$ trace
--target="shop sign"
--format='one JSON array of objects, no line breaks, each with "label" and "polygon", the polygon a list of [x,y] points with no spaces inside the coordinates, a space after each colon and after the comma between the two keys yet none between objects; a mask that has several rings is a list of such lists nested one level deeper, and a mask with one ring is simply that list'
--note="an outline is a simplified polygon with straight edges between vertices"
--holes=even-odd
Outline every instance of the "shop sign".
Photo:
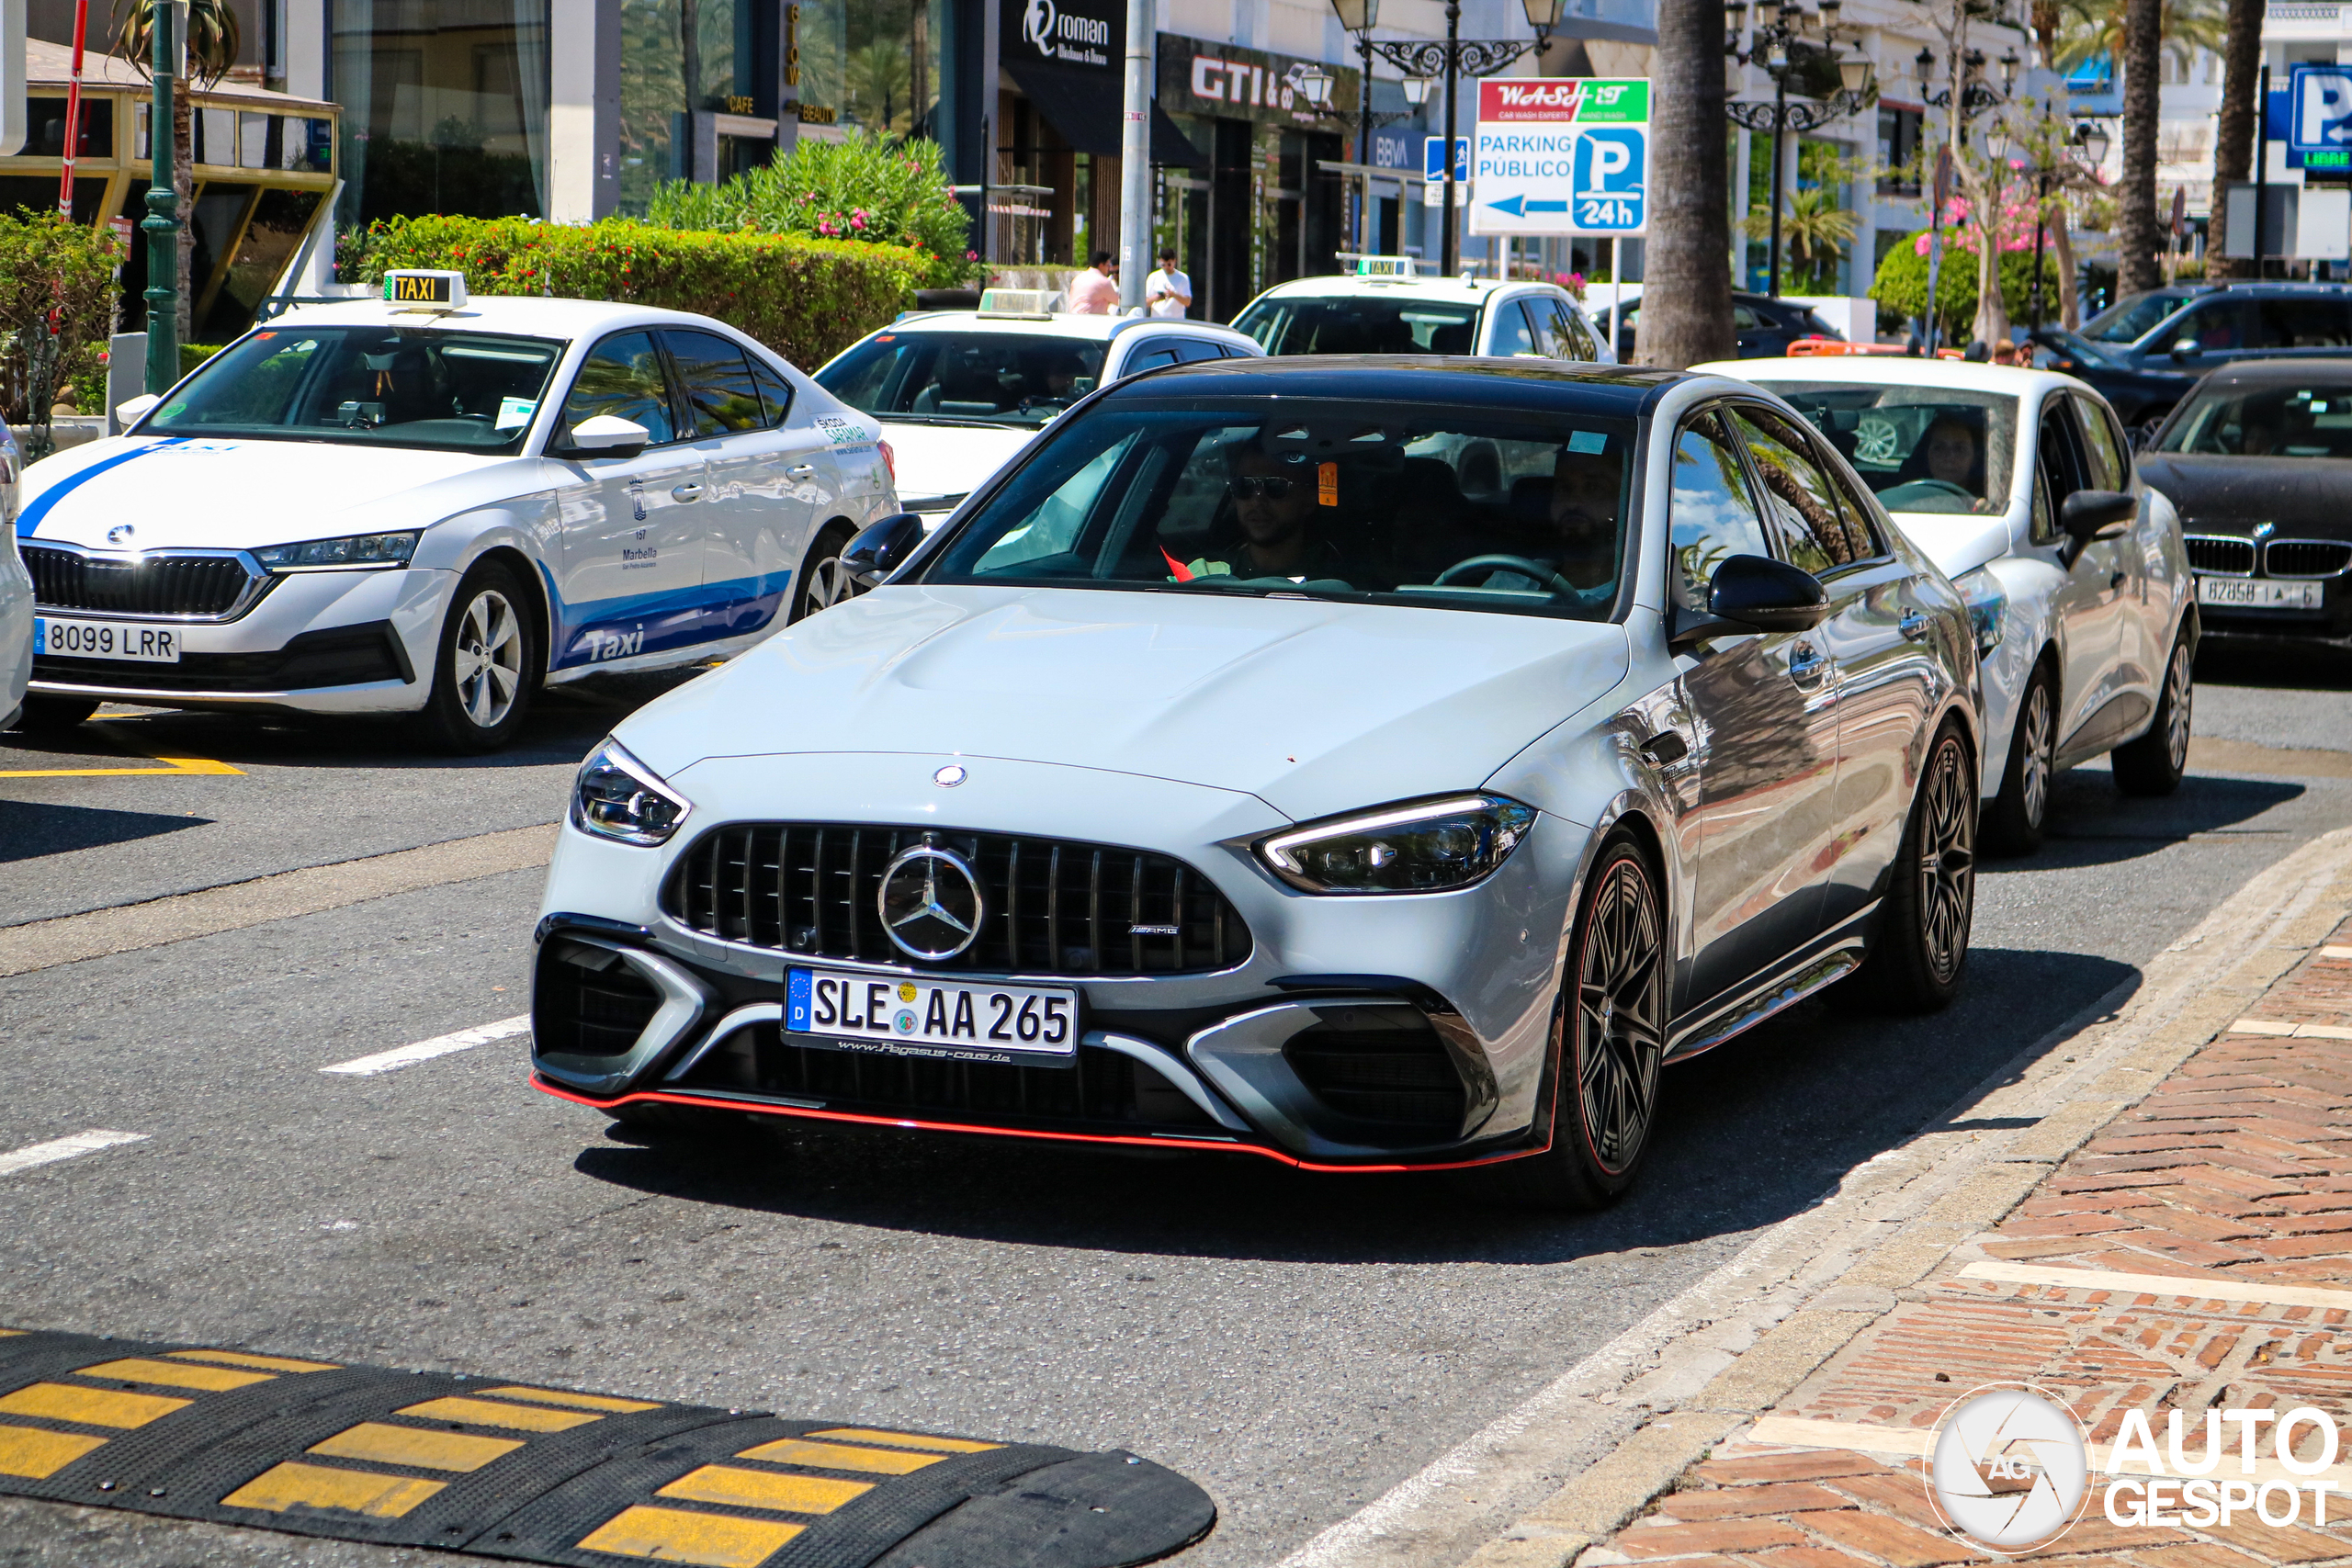
[{"label": "shop sign", "polygon": [[1646,79],[1519,78],[1482,80],[1472,157],[1475,198],[1471,205],[1471,232],[1490,235],[1637,235],[1645,231],[1650,85]]},{"label": "shop sign", "polygon": [[[1347,133],[1359,98],[1360,72],[1354,68],[1162,33],[1157,36],[1159,105],[1170,112],[1239,119]],[[1319,70],[1334,78],[1325,112],[1317,112],[1299,83],[1309,70]]]},{"label": "shop sign", "polygon": [[1124,0],[1003,0],[1001,14],[1003,20],[1000,47],[1001,58],[1114,73],[1122,66],[1125,46]]}]

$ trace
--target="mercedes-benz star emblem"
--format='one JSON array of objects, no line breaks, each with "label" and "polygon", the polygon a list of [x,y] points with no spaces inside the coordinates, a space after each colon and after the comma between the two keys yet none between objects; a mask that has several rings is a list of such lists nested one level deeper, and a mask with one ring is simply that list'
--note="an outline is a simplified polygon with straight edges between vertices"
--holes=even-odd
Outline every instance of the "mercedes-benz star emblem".
[{"label": "mercedes-benz star emblem", "polygon": [[960,764],[948,764],[938,769],[933,776],[933,782],[940,787],[950,788],[959,785],[967,778],[967,771]]},{"label": "mercedes-benz star emblem", "polygon": [[985,911],[978,879],[969,864],[956,852],[929,844],[917,844],[900,852],[885,870],[877,893],[877,907],[884,931],[895,946],[914,958],[933,962],[955,957],[969,948],[978,938]]},{"label": "mercedes-benz star emblem", "polygon": [[108,530],[106,537],[109,545],[120,546],[129,542],[134,535],[135,530],[132,525],[124,524],[115,525]]}]

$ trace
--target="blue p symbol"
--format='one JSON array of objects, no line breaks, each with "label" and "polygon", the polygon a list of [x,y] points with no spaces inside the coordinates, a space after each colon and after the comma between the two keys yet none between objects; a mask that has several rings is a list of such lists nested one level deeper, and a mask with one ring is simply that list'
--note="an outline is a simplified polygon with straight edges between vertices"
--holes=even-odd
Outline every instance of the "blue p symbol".
[{"label": "blue p symbol", "polygon": [[1633,127],[1588,130],[1577,141],[1575,157],[1574,183],[1577,195],[1617,195],[1638,196],[1643,194],[1645,165],[1645,132]]}]

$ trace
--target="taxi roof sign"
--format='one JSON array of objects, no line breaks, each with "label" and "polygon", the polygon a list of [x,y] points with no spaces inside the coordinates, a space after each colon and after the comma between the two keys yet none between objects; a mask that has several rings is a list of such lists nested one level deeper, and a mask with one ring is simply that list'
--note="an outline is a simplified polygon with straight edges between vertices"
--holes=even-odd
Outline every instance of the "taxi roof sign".
[{"label": "taxi roof sign", "polygon": [[1360,255],[1356,260],[1355,276],[1366,277],[1398,277],[1410,278],[1419,276],[1415,258],[1409,256]]},{"label": "taxi roof sign", "polygon": [[385,301],[414,309],[435,310],[460,310],[469,302],[465,274],[457,271],[394,270],[386,272],[383,281]]}]

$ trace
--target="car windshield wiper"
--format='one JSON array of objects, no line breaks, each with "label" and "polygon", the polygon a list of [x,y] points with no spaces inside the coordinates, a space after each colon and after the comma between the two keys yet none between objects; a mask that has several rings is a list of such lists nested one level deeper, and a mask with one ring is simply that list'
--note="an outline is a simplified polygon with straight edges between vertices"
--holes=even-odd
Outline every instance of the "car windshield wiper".
[{"label": "car windshield wiper", "polygon": [[874,416],[887,423],[950,426],[1003,428],[1020,429],[1028,427],[1023,422],[1011,419],[990,419],[969,416],[956,416],[928,413],[886,413]]}]

